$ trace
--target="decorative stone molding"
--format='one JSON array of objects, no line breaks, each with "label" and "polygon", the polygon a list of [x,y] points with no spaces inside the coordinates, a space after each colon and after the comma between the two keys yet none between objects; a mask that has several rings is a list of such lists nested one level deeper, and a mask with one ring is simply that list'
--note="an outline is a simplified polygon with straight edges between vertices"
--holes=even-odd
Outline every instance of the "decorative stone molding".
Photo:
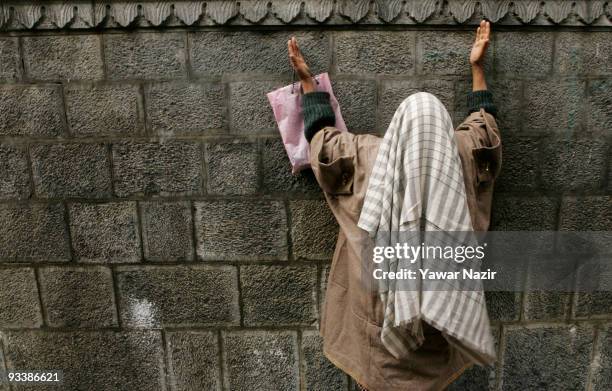
[{"label": "decorative stone molding", "polygon": [[421,0],[272,0],[162,1],[46,0],[7,0],[0,5],[0,28],[4,30],[45,29],[71,29],[173,26],[255,25],[315,25],[319,24],[334,25],[369,24],[374,25],[391,24],[404,25],[419,24],[442,25],[475,24],[482,16],[498,24],[511,25],[533,25],[612,26],[612,1],[594,0]]}]

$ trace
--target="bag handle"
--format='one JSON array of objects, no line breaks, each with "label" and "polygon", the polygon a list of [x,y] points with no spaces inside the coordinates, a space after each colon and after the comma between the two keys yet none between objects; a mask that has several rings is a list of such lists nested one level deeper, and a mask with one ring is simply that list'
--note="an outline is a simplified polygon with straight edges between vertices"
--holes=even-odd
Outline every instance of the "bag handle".
[{"label": "bag handle", "polygon": [[[295,93],[294,92],[294,86],[296,82],[296,72],[294,68],[293,70],[292,79],[292,83],[291,94]],[[319,82],[316,78],[316,77],[311,75],[310,77],[314,79],[317,85],[319,84]],[[300,84],[300,91],[302,91],[302,88]]]}]

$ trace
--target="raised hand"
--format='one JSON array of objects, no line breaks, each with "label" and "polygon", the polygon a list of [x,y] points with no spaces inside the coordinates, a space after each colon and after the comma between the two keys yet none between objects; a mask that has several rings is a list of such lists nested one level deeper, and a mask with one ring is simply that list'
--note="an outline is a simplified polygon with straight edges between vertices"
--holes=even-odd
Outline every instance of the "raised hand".
[{"label": "raised hand", "polygon": [[472,48],[470,55],[470,64],[473,66],[480,66],[481,68],[484,59],[489,42],[490,38],[490,22],[483,20],[477,29],[475,41]]},{"label": "raised hand", "polygon": [[297,41],[295,37],[291,37],[291,38],[287,43],[290,63],[293,68],[298,75],[302,85],[302,88],[305,93],[309,92],[314,91],[314,85],[312,79],[312,75],[300,50]]}]

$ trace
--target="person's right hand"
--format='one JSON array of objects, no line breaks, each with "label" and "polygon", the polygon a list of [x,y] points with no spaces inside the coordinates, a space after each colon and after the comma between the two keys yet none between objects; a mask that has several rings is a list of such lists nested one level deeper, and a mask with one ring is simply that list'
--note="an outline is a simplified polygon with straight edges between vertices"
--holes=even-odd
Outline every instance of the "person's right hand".
[{"label": "person's right hand", "polygon": [[291,65],[298,75],[301,80],[310,79],[312,76],[304,58],[299,48],[297,41],[295,37],[291,37],[291,39],[287,42],[288,48],[289,57]]},{"label": "person's right hand", "polygon": [[482,20],[478,28],[477,29],[476,36],[470,55],[470,64],[473,66],[483,67],[482,66],[489,42],[490,36],[490,22]]}]

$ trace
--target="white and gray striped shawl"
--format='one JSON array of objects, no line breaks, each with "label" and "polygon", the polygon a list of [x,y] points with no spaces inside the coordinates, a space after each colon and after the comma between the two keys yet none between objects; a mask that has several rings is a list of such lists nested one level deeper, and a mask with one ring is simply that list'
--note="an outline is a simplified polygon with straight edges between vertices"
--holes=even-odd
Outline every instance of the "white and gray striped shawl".
[{"label": "white and gray striped shawl", "polygon": [[[428,93],[421,92],[410,96],[399,106],[381,143],[369,182],[358,226],[368,232],[378,246],[383,245],[395,246],[398,240],[397,233],[402,233],[403,240],[422,231],[464,232],[473,230],[467,203],[461,162],[454,139],[454,130],[450,116],[441,102],[434,96]],[[482,289],[470,290],[455,289],[452,285],[423,289],[423,282],[415,289],[399,288],[397,280],[387,280],[382,283],[380,293],[385,309],[381,338],[384,345],[396,358],[406,357],[424,342],[422,320],[441,331],[450,342],[477,363],[486,364],[495,361],[494,345]],[[394,272],[402,267],[402,261],[395,259],[382,267]]]}]

